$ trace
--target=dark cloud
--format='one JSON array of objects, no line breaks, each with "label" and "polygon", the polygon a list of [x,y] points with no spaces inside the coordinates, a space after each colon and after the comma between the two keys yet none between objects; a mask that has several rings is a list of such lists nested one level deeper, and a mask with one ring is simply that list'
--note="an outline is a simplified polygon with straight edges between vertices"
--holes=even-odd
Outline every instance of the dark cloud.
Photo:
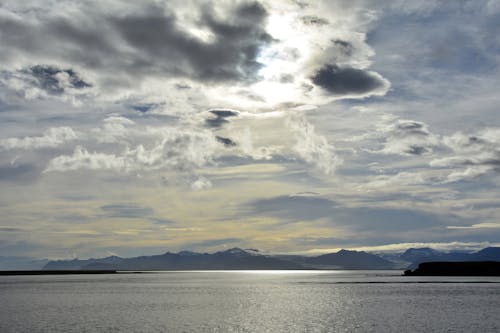
[{"label": "dark cloud", "polygon": [[39,87],[51,94],[60,94],[64,92],[66,88],[82,89],[83,88],[91,87],[91,84],[86,82],[75,72],[71,69],[61,69],[51,66],[37,65],[30,68],[27,72],[35,78]]},{"label": "dark cloud", "polygon": [[425,124],[421,122],[414,121],[408,120],[410,121],[403,121],[399,122],[396,126],[396,131],[406,135],[414,135],[427,136],[430,134]]},{"label": "dark cloud", "polygon": [[150,218],[150,221],[154,223],[154,224],[163,225],[175,225],[176,223],[175,221],[167,219],[159,218]]},{"label": "dark cloud", "polygon": [[354,48],[352,44],[349,42],[343,40],[337,39],[332,41],[334,42],[333,43],[338,52],[339,52],[345,57],[351,56],[353,52]]},{"label": "dark cloud", "polygon": [[149,103],[146,104],[134,105],[133,104],[132,109],[133,109],[139,112],[144,113],[148,112],[157,106],[157,104]]},{"label": "dark cloud", "polygon": [[404,151],[404,153],[412,155],[422,155],[429,152],[430,151],[427,147],[415,145],[410,145]]},{"label": "dark cloud", "polygon": [[190,86],[191,85],[178,83],[176,84],[175,85],[176,89],[181,90],[185,90],[193,88]]},{"label": "dark cloud", "polygon": [[225,145],[223,146],[229,147],[236,146],[236,143],[232,140],[229,138],[222,137],[220,136],[216,136],[216,140],[221,143]]},{"label": "dark cloud", "polygon": [[249,203],[246,208],[250,210],[251,215],[271,216],[283,219],[285,223],[300,221],[308,221],[325,218],[331,221],[332,225],[339,226],[343,226],[349,229],[362,232],[367,231],[377,231],[378,235],[385,232],[405,232],[408,230],[414,230],[438,227],[446,225],[446,219],[453,220],[457,219],[457,216],[445,217],[424,211],[403,208],[362,206],[356,207],[352,207],[341,205],[337,202],[323,198],[307,196],[279,196],[271,198],[257,200]]},{"label": "dark cloud", "polygon": [[312,82],[318,86],[333,94],[343,95],[344,94],[368,94],[384,87],[386,83],[373,74],[367,71],[350,67],[340,67],[334,63],[323,67],[312,77]]},{"label": "dark cloud", "polygon": [[230,110],[216,109],[214,110],[210,110],[209,112],[217,116],[218,117],[225,118],[230,117],[234,117],[239,115],[238,112]]},{"label": "dark cloud", "polygon": [[145,70],[149,68],[158,71],[205,81],[254,80],[261,65],[257,60],[261,48],[272,42],[271,36],[265,32],[265,21],[267,17],[267,12],[259,3],[248,3],[238,6],[229,12],[230,19],[220,19],[207,7],[203,8],[203,13],[199,23],[201,28],[205,28],[213,34],[214,38],[209,42],[203,41],[185,31],[178,25],[177,18],[173,12],[163,15],[158,13],[111,18],[112,26],[127,43],[132,48],[140,52],[140,56],[134,58],[133,69]]},{"label": "dark cloud", "polygon": [[402,152],[405,154],[414,155],[422,155],[432,151],[431,146],[433,145],[425,139],[431,135],[427,128],[427,125],[423,123],[415,121],[401,121],[397,123],[394,133],[395,139],[402,138],[407,139],[412,137],[418,139],[420,136],[421,140],[413,140],[412,139],[413,143],[409,142],[405,147]]},{"label": "dark cloud", "polygon": [[90,195],[70,194],[72,195],[64,195],[60,196],[60,199],[68,201],[78,202],[83,201],[89,201],[95,199],[95,197]]},{"label": "dark cloud", "polygon": [[267,13],[265,9],[259,2],[256,1],[245,4],[242,5],[236,9],[236,13],[238,14],[238,17],[251,22],[251,21],[258,20],[258,21],[267,16]]},{"label": "dark cloud", "polygon": [[[212,37],[205,40],[187,30],[184,23],[171,4],[144,5],[139,12],[109,11],[103,12],[82,3],[76,6],[71,20],[48,15],[42,19],[26,20],[22,21],[4,17],[0,21],[0,58],[16,62],[19,54],[31,55],[35,66],[41,59],[49,59],[53,63],[62,62],[68,67],[84,68],[99,74],[96,80],[110,89],[116,86],[131,86],[142,77],[185,77],[193,80],[213,82],[228,81],[254,81],[262,65],[257,61],[261,48],[273,42],[272,37],[265,30],[268,13],[258,2],[245,2],[217,9],[217,14],[208,4],[194,6],[191,11],[194,17],[199,16],[192,23]],[[63,89],[55,77],[58,73],[67,73],[73,88],[82,88],[90,85],[77,76],[73,70],[63,70],[45,66],[36,66],[30,70],[44,89],[54,94],[62,93]],[[188,87],[184,85],[177,88],[182,89]]]},{"label": "dark cloud", "polygon": [[240,114],[239,113],[235,111],[222,109],[215,109],[213,110],[209,110],[209,114],[210,113],[212,117],[205,120],[206,127],[207,126],[213,128],[219,128],[229,121],[225,118],[236,117]]},{"label": "dark cloud", "polygon": [[319,26],[326,25],[330,22],[328,20],[317,16],[313,16],[310,15],[306,16],[302,16],[301,19],[302,22],[307,25],[317,25]]},{"label": "dark cloud", "polygon": [[147,217],[153,214],[154,210],[150,207],[146,207],[134,204],[113,204],[109,205],[105,205],[100,207],[102,211],[104,211],[107,217],[120,218],[138,218]]},{"label": "dark cloud", "polygon": [[261,199],[248,203],[253,215],[258,212],[258,214],[276,216],[292,220],[311,220],[331,216],[333,209],[333,207],[337,205],[335,202],[323,198],[306,196],[295,195],[293,196],[281,196],[265,199]]}]

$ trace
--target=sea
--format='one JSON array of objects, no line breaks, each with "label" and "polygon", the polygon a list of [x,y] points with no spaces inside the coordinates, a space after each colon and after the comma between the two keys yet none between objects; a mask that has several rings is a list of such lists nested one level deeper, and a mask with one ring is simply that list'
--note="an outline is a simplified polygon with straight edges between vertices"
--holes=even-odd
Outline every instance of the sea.
[{"label": "sea", "polygon": [[254,332],[479,332],[500,332],[500,277],[403,277],[401,271],[337,271],[194,271],[129,273],[104,275],[0,276],[0,332]]}]

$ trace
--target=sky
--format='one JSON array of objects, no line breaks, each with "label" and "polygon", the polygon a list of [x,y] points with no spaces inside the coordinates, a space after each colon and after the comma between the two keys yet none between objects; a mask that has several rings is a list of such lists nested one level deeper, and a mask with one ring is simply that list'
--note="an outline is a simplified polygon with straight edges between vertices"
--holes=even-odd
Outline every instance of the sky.
[{"label": "sky", "polygon": [[327,253],[343,248],[373,251],[399,251],[411,247],[429,246],[441,250],[475,250],[500,244],[500,66],[500,0],[449,1],[397,0],[391,1],[335,0],[190,1],[52,0],[23,1],[2,0],[0,8],[0,255],[61,258],[147,255],[181,250],[212,251],[233,247],[256,248],[268,253]]}]

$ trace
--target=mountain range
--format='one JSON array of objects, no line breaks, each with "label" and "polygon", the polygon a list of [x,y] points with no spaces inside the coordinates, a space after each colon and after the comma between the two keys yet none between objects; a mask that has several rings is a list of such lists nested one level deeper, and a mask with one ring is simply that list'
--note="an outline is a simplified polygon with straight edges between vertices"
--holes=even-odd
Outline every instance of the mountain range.
[{"label": "mountain range", "polygon": [[474,253],[454,252],[441,252],[428,248],[409,249],[397,256],[395,260],[389,260],[375,254],[359,251],[341,250],[337,252],[312,257],[295,255],[270,255],[262,254],[257,250],[245,250],[237,248],[211,253],[200,253],[188,251],[182,251],[178,253],[167,252],[160,255],[145,256],[130,258],[122,258],[114,256],[98,259],[77,260],[79,259],[51,261],[45,265],[43,269],[88,269],[141,270],[219,270],[258,269],[293,269],[397,269],[417,267],[419,263],[434,261],[482,261],[487,260],[500,261],[500,248],[490,247]]},{"label": "mountain range", "polygon": [[489,247],[473,253],[459,252],[443,252],[428,248],[411,248],[402,253],[384,254],[377,254],[360,251],[341,250],[337,252],[316,256],[286,255],[276,255],[264,254],[254,249],[246,249],[234,248],[213,253],[201,253],[189,251],[183,251],[176,253],[168,252],[158,255],[123,258],[116,256],[101,258],[62,260],[54,260],[26,258],[0,257],[0,270],[16,269],[25,270],[43,269],[48,270],[289,270],[312,269],[413,269],[423,262],[448,261],[500,261],[500,247]]}]

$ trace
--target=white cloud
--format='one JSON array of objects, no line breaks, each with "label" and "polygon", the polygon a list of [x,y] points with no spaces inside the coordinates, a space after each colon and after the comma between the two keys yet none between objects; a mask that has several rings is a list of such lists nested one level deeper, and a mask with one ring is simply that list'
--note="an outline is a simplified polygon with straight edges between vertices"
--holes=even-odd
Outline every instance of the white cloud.
[{"label": "white cloud", "polygon": [[91,153],[81,146],[77,146],[72,155],[62,155],[52,159],[45,170],[45,172],[60,171],[69,171],[81,169],[100,170],[98,169],[107,170],[111,170],[122,171],[126,169],[126,158],[112,154],[98,153],[97,152]]},{"label": "white cloud", "polygon": [[430,167],[452,169],[446,178],[445,182],[454,182],[462,180],[472,179],[499,169],[500,165],[500,148],[497,146],[500,141],[500,129],[496,128],[489,128],[474,134],[466,134],[459,132],[447,137],[443,137],[443,142],[452,152],[451,156],[446,156],[433,159],[430,163]]},{"label": "white cloud", "polygon": [[381,122],[376,125],[376,132],[371,134],[372,138],[377,138],[383,141],[383,146],[380,150],[369,151],[373,153],[406,155],[406,156],[431,154],[434,147],[439,145],[440,138],[429,131],[427,124],[418,121],[398,119],[396,120],[391,117],[387,118],[383,118]]},{"label": "white cloud", "polygon": [[30,149],[53,148],[60,146],[68,142],[76,140],[81,136],[70,127],[55,127],[47,130],[40,136],[17,138],[8,138],[0,140],[0,148],[8,150],[11,149]]},{"label": "white cloud", "polygon": [[473,224],[469,226],[449,226],[446,228],[451,229],[500,229],[500,223],[476,223],[478,224]]},{"label": "white cloud", "polygon": [[72,155],[63,155],[53,158],[48,165],[45,172],[58,171],[68,171],[81,169],[100,170],[111,170],[122,172],[157,170],[165,169],[170,170],[187,171],[210,164],[217,148],[218,144],[212,134],[207,131],[197,131],[181,130],[173,128],[146,128],[143,132],[154,136],[157,140],[154,144],[147,146],[140,144],[132,148],[127,146],[120,153],[90,152],[81,146],[77,146]]},{"label": "white cloud", "polygon": [[192,189],[197,191],[211,188],[212,187],[212,183],[207,178],[200,176],[191,184],[191,187]]},{"label": "white cloud", "polygon": [[394,175],[384,175],[376,176],[372,178],[365,184],[360,184],[358,188],[365,189],[389,188],[396,185],[416,185],[423,184],[429,181],[428,177],[424,173],[414,172],[401,172]]},{"label": "white cloud", "polygon": [[286,124],[291,130],[295,137],[296,142],[292,149],[295,154],[301,159],[308,163],[313,165],[326,174],[333,174],[336,168],[344,161],[335,153],[334,148],[327,140],[324,136],[317,134],[313,125],[308,122],[304,116],[299,116],[297,117],[288,117]]},{"label": "white cloud", "polygon": [[[375,252],[403,252],[410,248],[419,248],[428,247],[440,251],[469,251],[471,252],[478,251],[484,248],[492,246],[500,246],[500,243],[488,242],[410,242],[408,243],[400,243],[371,246],[367,246],[349,247],[349,249],[353,250]],[[312,254],[330,253],[339,251],[341,248],[326,248],[324,249],[312,249],[306,252]]]},{"label": "white cloud", "polygon": [[122,142],[129,135],[132,130],[130,126],[135,124],[135,122],[127,118],[118,115],[114,115],[108,117],[104,119],[102,127],[92,129],[92,135],[96,138],[98,142],[107,143],[117,143]]}]

